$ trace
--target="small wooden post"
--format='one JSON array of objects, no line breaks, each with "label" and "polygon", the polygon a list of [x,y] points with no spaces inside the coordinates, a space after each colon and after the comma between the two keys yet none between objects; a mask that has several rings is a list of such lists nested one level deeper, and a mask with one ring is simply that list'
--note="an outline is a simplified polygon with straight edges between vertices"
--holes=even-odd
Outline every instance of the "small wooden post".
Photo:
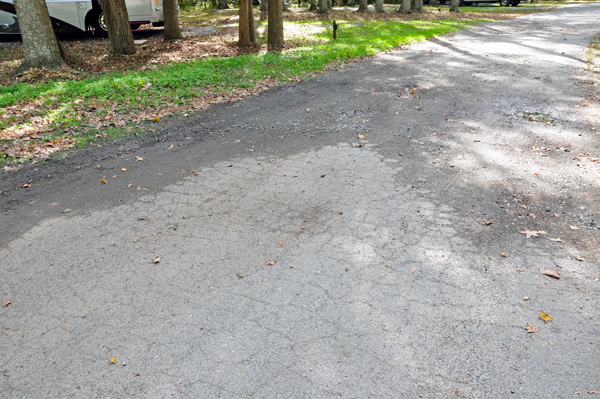
[{"label": "small wooden post", "polygon": [[335,40],[337,37],[336,33],[338,26],[338,25],[334,19],[332,26],[333,26],[333,39]]}]

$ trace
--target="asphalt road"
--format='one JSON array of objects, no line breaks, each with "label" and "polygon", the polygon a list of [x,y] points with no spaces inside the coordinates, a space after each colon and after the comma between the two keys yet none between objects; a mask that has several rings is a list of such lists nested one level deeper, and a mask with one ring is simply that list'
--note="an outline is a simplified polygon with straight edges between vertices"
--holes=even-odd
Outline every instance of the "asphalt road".
[{"label": "asphalt road", "polygon": [[[598,241],[600,156],[598,76],[586,70],[585,48],[599,31],[600,4],[580,4],[508,21],[482,24],[467,30],[402,49],[233,104],[223,104],[187,119],[173,119],[154,133],[115,146],[99,148],[32,170],[4,173],[0,185],[0,302],[11,302],[0,310],[0,398],[98,397],[285,398],[427,398],[468,397],[563,398],[600,390],[599,306],[600,280]],[[560,280],[544,275],[540,270],[556,271]],[[548,323],[538,318],[542,311],[553,317]],[[31,179],[31,188],[19,188]]]}]

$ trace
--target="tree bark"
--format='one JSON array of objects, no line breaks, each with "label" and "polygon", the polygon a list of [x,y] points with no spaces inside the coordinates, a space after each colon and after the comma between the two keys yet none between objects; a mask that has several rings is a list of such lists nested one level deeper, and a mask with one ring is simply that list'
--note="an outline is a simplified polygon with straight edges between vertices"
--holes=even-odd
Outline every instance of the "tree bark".
[{"label": "tree bark", "polygon": [[289,10],[286,4],[286,0],[281,0],[282,6],[282,11],[289,11]]},{"label": "tree bark", "polygon": [[251,0],[239,0],[239,21],[238,30],[239,34],[238,47],[248,47],[251,43],[249,24],[250,18],[248,7],[251,13]]},{"label": "tree bark", "polygon": [[260,20],[263,21],[267,19],[268,15],[268,1],[266,0],[261,0],[260,15]]},{"label": "tree bark", "polygon": [[227,0],[218,0],[217,7],[217,9],[228,9],[230,8],[227,3]]},{"label": "tree bark", "polygon": [[101,5],[106,21],[110,44],[110,54],[113,56],[130,55],[136,52],[133,36],[129,22],[129,19],[126,7],[125,0],[102,0]]},{"label": "tree bark", "polygon": [[411,6],[411,11],[416,12],[423,12],[423,0],[414,0],[414,1]]},{"label": "tree bark", "polygon": [[450,12],[460,12],[458,7],[459,1],[460,0],[451,0],[450,7]]},{"label": "tree bark", "polygon": [[317,11],[318,7],[317,6],[317,0],[311,0],[310,4],[309,11]]},{"label": "tree bark", "polygon": [[25,52],[25,59],[15,71],[15,73],[31,68],[44,68],[53,69],[66,65],[61,54],[61,50],[52,27],[50,17],[44,0],[15,0],[14,4],[16,11]]},{"label": "tree bark", "polygon": [[333,7],[333,0],[328,0],[327,3],[328,12],[329,11],[331,11]]},{"label": "tree bark", "polygon": [[327,0],[319,0],[319,6],[318,13],[322,14],[326,14],[328,12],[327,7]]},{"label": "tree bark", "polygon": [[367,6],[367,0],[360,0],[359,3],[359,7],[357,11],[358,12],[366,12],[368,7]]},{"label": "tree bark", "polygon": [[255,43],[256,43],[256,33],[254,24],[254,20],[253,7],[252,0],[249,0],[248,15],[248,28],[249,32],[250,42]]},{"label": "tree bark", "polygon": [[283,15],[282,10],[280,4],[280,0],[268,0],[268,51],[279,51],[283,48],[284,44],[283,25]]},{"label": "tree bark", "polygon": [[178,19],[177,0],[163,0],[164,20],[164,40],[174,40],[183,39],[180,29]]},{"label": "tree bark", "polygon": [[401,3],[401,5],[398,11],[401,13],[405,14],[410,13],[411,0],[402,0]]},{"label": "tree bark", "polygon": [[[375,12],[379,13],[383,13],[384,11],[384,4],[383,0],[376,0],[376,3]],[[418,0],[414,0],[416,1]]]}]

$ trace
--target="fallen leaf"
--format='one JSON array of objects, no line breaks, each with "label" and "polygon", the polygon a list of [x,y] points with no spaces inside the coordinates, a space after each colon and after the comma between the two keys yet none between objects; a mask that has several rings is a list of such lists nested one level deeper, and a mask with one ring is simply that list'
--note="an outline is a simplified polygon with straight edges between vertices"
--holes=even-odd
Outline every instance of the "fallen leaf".
[{"label": "fallen leaf", "polygon": [[524,296],[523,300],[526,301],[526,300],[530,300],[531,299],[527,296]]},{"label": "fallen leaf", "polygon": [[26,183],[21,186],[23,188],[27,188],[31,187],[31,182],[27,183]]},{"label": "fallen leaf", "polygon": [[2,306],[2,308],[4,308],[8,307],[11,303],[11,301],[9,300],[5,302]]},{"label": "fallen leaf", "polygon": [[110,360],[113,364],[117,364],[116,360],[117,356],[116,354],[114,357],[110,358]]},{"label": "fallen leaf", "polygon": [[264,264],[266,265],[273,266],[276,262],[277,261],[273,261],[269,260]]},{"label": "fallen leaf", "polygon": [[142,161],[144,159],[138,155],[137,154],[135,158],[137,162],[138,161]]},{"label": "fallen leaf", "polygon": [[134,377],[136,377],[140,376],[140,373],[134,372]]},{"label": "fallen leaf", "polygon": [[587,391],[588,394],[600,394],[600,392],[598,392],[598,391],[594,389],[594,390]]},{"label": "fallen leaf", "polygon": [[539,326],[534,326],[529,323],[528,322],[526,327],[521,327],[527,331],[527,333],[535,333],[539,332]]},{"label": "fallen leaf", "polygon": [[482,224],[489,225],[493,223],[494,219],[488,220],[487,220],[483,218],[477,218],[476,221],[480,222]]},{"label": "fallen leaf", "polygon": [[202,173],[201,172],[193,171],[192,170],[192,174],[195,175],[201,175]]},{"label": "fallen leaf", "polygon": [[63,213],[67,213],[71,212],[71,209],[69,208],[65,209],[61,212]]},{"label": "fallen leaf", "polygon": [[560,239],[562,238],[549,238],[550,241],[557,242],[564,242]]},{"label": "fallen leaf", "polygon": [[169,149],[173,148],[173,144],[171,144],[171,146],[167,149]]},{"label": "fallen leaf", "polygon": [[560,279],[560,277],[559,273],[553,270],[545,270],[540,268],[540,272],[545,275],[552,277],[556,279]]},{"label": "fallen leaf", "polygon": [[418,178],[417,177],[416,182],[426,183],[428,180],[424,178]]},{"label": "fallen leaf", "polygon": [[99,179],[100,182],[104,184],[107,184],[107,180],[106,180],[105,176],[101,179]]},{"label": "fallen leaf", "polygon": [[540,317],[539,318],[544,320],[546,323],[550,320],[552,320],[552,317],[544,313],[542,309]]},{"label": "fallen leaf", "polygon": [[362,132],[364,133],[359,134],[358,137],[360,139],[366,139],[367,137],[366,133]]},{"label": "fallen leaf", "polygon": [[160,257],[156,256],[158,257],[153,258],[152,261],[155,265],[156,264],[160,263]]},{"label": "fallen leaf", "polygon": [[521,231],[518,233],[525,234],[526,234],[527,238],[535,237],[534,238],[541,236],[539,235],[547,235],[547,232],[543,231],[544,230],[537,231],[533,231],[526,229],[523,230],[525,231]]},{"label": "fallen leaf", "polygon": [[280,247],[283,247],[283,243],[281,242],[279,243]]},{"label": "fallen leaf", "polygon": [[122,168],[122,172],[126,172],[128,170],[126,168]]},{"label": "fallen leaf", "polygon": [[585,258],[578,256],[576,256],[575,259],[582,262],[585,261]]},{"label": "fallen leaf", "polygon": [[155,119],[156,122],[159,122],[161,120],[160,116],[157,116]]},{"label": "fallen leaf", "polygon": [[504,252],[500,254],[502,255],[501,256],[505,257],[506,258],[510,257],[509,256],[509,253]]},{"label": "fallen leaf", "polygon": [[481,140],[479,139],[475,139],[472,141],[477,142],[481,142]]},{"label": "fallen leaf", "polygon": [[569,225],[570,229],[575,230],[579,230],[580,228],[578,226],[570,225],[570,227]]},{"label": "fallen leaf", "polygon": [[127,184],[128,189],[129,188],[133,187],[133,184]]},{"label": "fallen leaf", "polygon": [[562,217],[560,215],[555,213],[555,214],[552,215],[557,218],[558,218]]},{"label": "fallen leaf", "polygon": [[358,142],[355,143],[355,148],[358,148],[363,147],[363,144]]},{"label": "fallen leaf", "polygon": [[235,274],[237,275],[237,277],[241,279],[244,278],[244,275],[240,273]]}]

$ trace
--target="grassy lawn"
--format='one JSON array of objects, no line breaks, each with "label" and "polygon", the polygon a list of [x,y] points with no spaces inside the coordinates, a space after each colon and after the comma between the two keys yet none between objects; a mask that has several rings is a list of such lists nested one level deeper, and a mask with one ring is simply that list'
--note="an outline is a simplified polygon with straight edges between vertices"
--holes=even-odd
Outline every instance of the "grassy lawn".
[{"label": "grassy lawn", "polygon": [[[0,166],[54,156],[66,156],[71,149],[133,133],[142,133],[138,127],[139,122],[149,120],[159,124],[164,117],[177,113],[186,115],[220,101],[233,101],[255,94],[280,82],[302,79],[336,65],[470,26],[494,15],[515,17],[514,8],[486,7],[464,7],[463,12],[457,15],[435,9],[417,15],[407,16],[396,13],[377,14],[373,13],[358,14],[347,10],[334,11],[326,17],[303,11],[287,13],[285,27],[287,46],[281,54],[266,53],[265,23],[257,22],[258,45],[241,53],[236,46],[236,29],[237,16],[235,10],[218,13],[190,11],[181,14],[182,27],[222,25],[216,32],[208,36],[194,36],[175,43],[164,43],[158,35],[153,45],[140,46],[139,53],[125,60],[107,60],[107,66],[72,79],[34,83],[20,83],[0,87]],[[106,40],[92,50],[75,41],[67,44],[70,50],[83,56],[98,57],[96,65],[106,58]],[[0,55],[0,62],[18,63],[19,45]],[[333,18],[342,23],[337,40],[333,42],[330,22]]]}]

